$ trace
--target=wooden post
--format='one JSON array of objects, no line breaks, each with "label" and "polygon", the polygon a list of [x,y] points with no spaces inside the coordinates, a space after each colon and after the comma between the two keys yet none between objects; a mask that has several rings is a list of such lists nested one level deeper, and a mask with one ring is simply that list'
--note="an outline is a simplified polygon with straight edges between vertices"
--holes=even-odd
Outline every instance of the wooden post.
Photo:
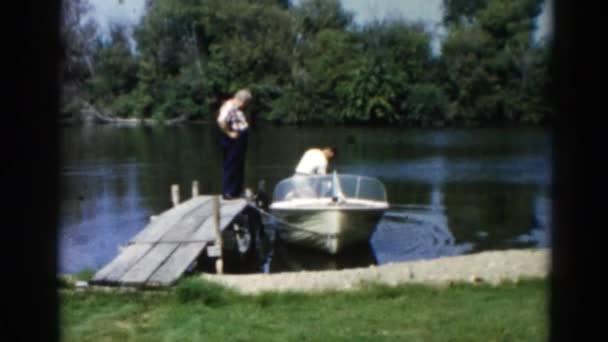
[{"label": "wooden post", "polygon": [[173,206],[177,206],[179,203],[179,185],[175,185],[175,184],[171,186],[171,195]]},{"label": "wooden post", "polygon": [[218,195],[214,195],[213,198],[214,223],[216,235],[216,246],[218,249],[219,256],[218,257],[215,264],[217,274],[223,274],[223,263],[222,252],[223,244],[221,232],[220,221],[220,200]]},{"label": "wooden post", "polygon": [[197,180],[194,180],[192,183],[192,196],[193,198],[199,195],[199,184]]},{"label": "wooden post", "polygon": [[252,202],[253,200],[253,195],[254,197],[252,190],[250,188],[246,188],[245,191],[245,198],[247,201],[248,202]]}]

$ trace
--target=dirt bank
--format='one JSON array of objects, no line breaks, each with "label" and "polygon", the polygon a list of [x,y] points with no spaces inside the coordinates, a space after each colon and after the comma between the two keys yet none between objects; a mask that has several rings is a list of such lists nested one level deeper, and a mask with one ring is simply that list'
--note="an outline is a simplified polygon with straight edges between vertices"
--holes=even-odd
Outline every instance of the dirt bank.
[{"label": "dirt bank", "polygon": [[404,283],[421,283],[442,285],[452,282],[485,282],[495,284],[506,280],[515,281],[522,278],[539,277],[546,277],[549,271],[550,249],[526,249],[488,252],[459,256],[446,257],[430,260],[394,263],[373,267],[333,271],[308,271],[288,273],[240,275],[226,275],[204,274],[200,277],[204,279],[222,284],[244,293],[256,293],[266,291],[320,291],[328,289],[353,289],[363,282],[369,281],[393,285]]}]

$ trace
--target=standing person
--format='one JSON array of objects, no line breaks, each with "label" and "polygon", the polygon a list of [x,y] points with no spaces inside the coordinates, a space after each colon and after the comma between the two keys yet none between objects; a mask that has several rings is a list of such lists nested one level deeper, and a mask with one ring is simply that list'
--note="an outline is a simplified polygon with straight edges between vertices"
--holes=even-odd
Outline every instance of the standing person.
[{"label": "standing person", "polygon": [[244,170],[248,136],[248,131],[249,125],[243,110],[253,97],[248,89],[241,89],[235,93],[233,97],[225,101],[221,107],[219,113],[217,120],[219,126],[223,133],[221,137],[221,145],[223,153],[223,172],[222,193],[223,199],[231,199],[240,197],[243,191],[244,181]]},{"label": "standing person", "polygon": [[335,147],[325,147],[323,148],[312,148],[307,150],[302,157],[299,162],[296,168],[295,173],[297,175],[311,175],[316,174],[325,175],[327,172],[328,161],[335,157],[337,151]]}]

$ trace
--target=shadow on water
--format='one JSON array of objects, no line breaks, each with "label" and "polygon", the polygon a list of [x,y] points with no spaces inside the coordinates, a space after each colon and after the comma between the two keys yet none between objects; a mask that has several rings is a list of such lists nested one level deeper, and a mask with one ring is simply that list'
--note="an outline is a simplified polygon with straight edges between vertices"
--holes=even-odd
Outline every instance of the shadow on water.
[{"label": "shadow on water", "polygon": [[377,264],[372,248],[367,242],[354,246],[335,256],[284,242],[279,240],[275,245],[273,259],[266,269],[270,273],[294,271],[338,270],[373,265]]}]

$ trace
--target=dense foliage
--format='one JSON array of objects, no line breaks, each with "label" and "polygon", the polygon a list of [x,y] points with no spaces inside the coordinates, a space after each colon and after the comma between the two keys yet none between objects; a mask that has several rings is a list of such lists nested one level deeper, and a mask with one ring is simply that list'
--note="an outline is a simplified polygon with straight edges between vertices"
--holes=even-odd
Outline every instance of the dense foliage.
[{"label": "dense foliage", "polygon": [[[431,35],[422,24],[395,20],[373,22],[360,27],[353,20],[353,14],[345,11],[338,0],[302,0],[291,6],[288,1],[266,0],[157,0],[148,2],[146,14],[130,36],[126,27],[113,26],[109,39],[98,41],[94,48],[85,47],[92,65],[87,72],[80,58],[72,69],[82,81],[82,96],[106,112],[119,117],[154,118],[161,121],[184,116],[193,119],[212,120],[222,101],[240,87],[249,87],[254,94],[254,101],[249,109],[256,120],[292,124],[315,123],[391,123],[412,125],[461,124],[545,123],[551,120],[550,101],[547,91],[551,81],[548,74],[549,42],[533,43],[531,37],[543,0],[444,0],[444,23],[448,32],[438,56],[431,51]],[[86,3],[85,0],[70,0],[66,3]]]}]

